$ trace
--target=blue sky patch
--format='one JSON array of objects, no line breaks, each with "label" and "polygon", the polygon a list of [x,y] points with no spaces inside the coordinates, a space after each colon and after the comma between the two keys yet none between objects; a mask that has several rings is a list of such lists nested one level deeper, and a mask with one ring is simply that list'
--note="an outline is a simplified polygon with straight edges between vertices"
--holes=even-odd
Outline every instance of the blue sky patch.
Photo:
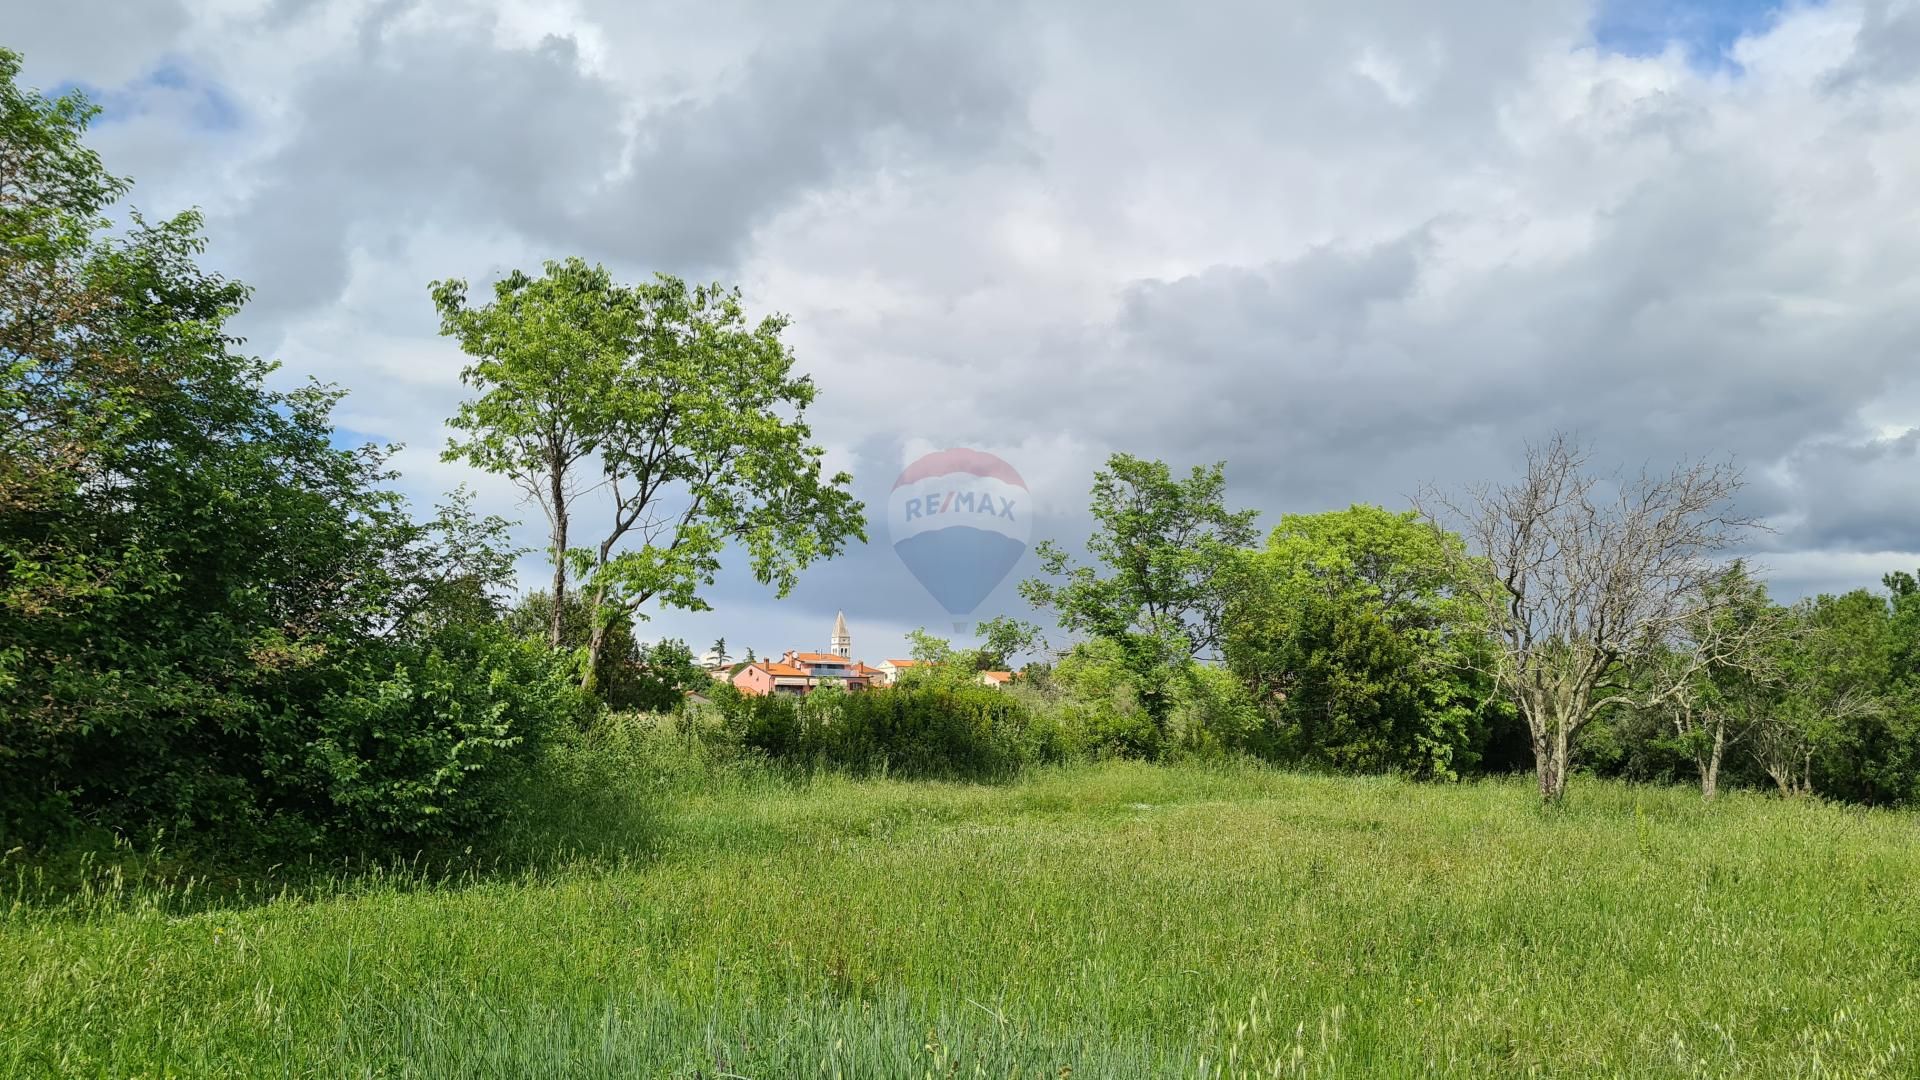
[{"label": "blue sky patch", "polygon": [[1738,70],[1729,50],[1740,36],[1766,31],[1790,4],[1779,0],[1600,0],[1591,24],[1594,40],[1602,49],[1633,56],[1659,55],[1672,42],[1684,48],[1691,63],[1704,70]]},{"label": "blue sky patch", "polygon": [[179,62],[166,61],[147,73],[119,87],[103,88],[83,83],[65,82],[52,87],[48,93],[55,96],[77,88],[102,109],[96,123],[103,125],[134,119],[153,110],[158,99],[170,96],[185,102],[191,122],[199,130],[218,133],[237,130],[243,122],[244,113],[238,102],[218,84],[202,77]]},{"label": "blue sky patch", "polygon": [[337,449],[355,449],[366,444],[385,445],[390,441],[383,436],[346,427],[335,425],[328,440]]}]

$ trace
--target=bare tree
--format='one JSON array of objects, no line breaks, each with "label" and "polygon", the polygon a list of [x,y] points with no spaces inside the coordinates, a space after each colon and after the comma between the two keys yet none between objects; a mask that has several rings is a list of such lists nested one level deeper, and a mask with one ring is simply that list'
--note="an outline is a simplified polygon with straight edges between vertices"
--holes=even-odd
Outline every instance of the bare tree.
[{"label": "bare tree", "polygon": [[1752,577],[1743,562],[1737,560],[1705,584],[1696,606],[1680,621],[1679,638],[1655,665],[1654,687],[1672,687],[1662,709],[1675,734],[1695,763],[1703,798],[1711,800],[1717,796],[1719,778],[1727,750],[1743,743],[1769,723],[1781,705],[1786,683],[1780,651],[1792,633],[1786,611],[1770,602],[1764,585]]},{"label": "bare tree", "polygon": [[1658,664],[1709,600],[1709,586],[1720,569],[1713,558],[1754,524],[1729,509],[1741,477],[1730,464],[1699,462],[1682,465],[1667,475],[1597,476],[1588,471],[1587,453],[1562,434],[1528,449],[1526,475],[1517,484],[1476,486],[1461,503],[1428,489],[1418,501],[1425,516],[1439,528],[1442,514],[1456,521],[1482,564],[1463,576],[1468,591],[1486,610],[1497,642],[1496,674],[1528,724],[1542,799],[1561,801],[1578,739],[1595,717],[1612,707],[1655,708],[1674,696],[1700,666],[1716,660],[1716,649],[1690,650],[1684,663]]}]

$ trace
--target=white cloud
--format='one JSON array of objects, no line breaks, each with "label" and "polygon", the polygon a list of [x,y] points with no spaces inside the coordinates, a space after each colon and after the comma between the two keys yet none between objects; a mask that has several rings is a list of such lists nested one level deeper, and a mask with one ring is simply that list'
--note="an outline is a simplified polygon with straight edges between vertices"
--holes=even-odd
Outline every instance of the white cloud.
[{"label": "white cloud", "polygon": [[[72,5],[38,5],[12,36],[39,82],[86,81],[148,102],[99,129],[109,162],[140,180],[135,202],[156,210],[203,204],[213,221],[213,259],[261,287],[245,328],[261,348],[353,389],[342,423],[408,445],[406,486],[429,496],[463,472],[435,461],[462,360],[436,331],[425,285],[583,253],[632,278],[660,268],[740,280],[756,307],[793,315],[792,342],[822,388],[815,431],[877,506],[903,463],[927,448],[975,444],[1020,468],[1042,508],[1038,535],[1080,533],[1091,469],[1114,448],[1190,463],[1227,457],[1236,494],[1274,517],[1363,499],[1393,502],[1424,481],[1465,482],[1509,470],[1523,441],[1565,426],[1625,463],[1731,452],[1749,467],[1751,504],[1781,529],[1761,545],[1782,592],[1870,585],[1920,547],[1910,430],[1920,426],[1920,8],[1875,2],[1792,7],[1731,45],[1732,65],[1698,65],[1688,43],[1640,57],[1608,53],[1591,38],[1595,12],[1572,0],[1466,8],[1405,0],[1204,6],[1000,4],[961,15],[849,1],[806,5],[398,2],[235,2],[101,18]],[[736,571],[722,579],[713,615],[662,615],[641,631],[777,647],[843,608],[896,653],[901,630],[944,618],[892,558],[881,527],[868,547],[814,573],[781,605]],[[240,112],[232,130],[208,131],[190,99],[139,80],[168,63],[217,88]],[[499,483],[487,484],[495,508],[525,515]]]}]

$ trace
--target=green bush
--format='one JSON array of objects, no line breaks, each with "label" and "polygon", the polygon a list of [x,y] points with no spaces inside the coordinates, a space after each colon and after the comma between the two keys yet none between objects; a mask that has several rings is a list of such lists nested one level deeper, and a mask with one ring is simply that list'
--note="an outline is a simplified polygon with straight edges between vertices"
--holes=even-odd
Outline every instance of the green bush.
[{"label": "green bush", "polygon": [[548,658],[495,630],[493,594],[514,560],[497,519],[476,520],[463,502],[420,526],[388,488],[387,449],[336,447],[331,412],[341,393],[315,384],[282,391],[269,384],[274,364],[244,354],[227,328],[249,292],[196,265],[203,246],[196,215],[116,227],[108,209],[125,187],[79,140],[93,111],[77,94],[54,100],[17,88],[18,57],[0,49],[0,141],[13,155],[0,200],[6,271],[0,279],[0,480],[0,848],[51,846],[105,833],[141,842],[165,832],[174,847],[212,839],[229,856],[292,843],[352,852],[474,829],[499,815],[505,785],[537,750],[540,732],[580,708]]},{"label": "green bush", "polygon": [[583,727],[596,710],[559,657],[496,626],[454,624],[416,641],[370,649],[350,670],[341,689],[328,694],[311,714],[267,727],[263,751],[273,799],[313,828],[316,841],[328,830],[342,835],[424,840],[471,833],[493,825],[508,808],[508,793],[534,762],[550,732]]},{"label": "green bush", "polygon": [[[705,690],[712,681],[683,641],[670,639],[647,645],[635,640],[631,621],[623,616],[612,617],[597,661],[593,682],[596,696],[611,710],[640,712],[670,712],[679,708],[688,690]],[[551,592],[537,590],[522,596],[504,616],[509,627],[519,636],[542,643],[548,641],[553,602]],[[568,594],[563,614],[561,647],[585,653],[594,616],[586,599],[576,592]]]},{"label": "green bush", "polygon": [[1010,775],[1029,765],[1062,760],[1068,748],[1052,731],[1036,724],[1021,699],[993,688],[929,686],[873,689],[859,692],[819,691],[805,698],[721,694],[718,700],[729,730],[741,746],[778,760],[858,774],[884,773],[917,777],[988,779]]},{"label": "green bush", "polygon": [[1244,684],[1228,670],[1195,664],[1187,669],[1175,682],[1171,728],[1178,733],[1181,751],[1192,756],[1209,757],[1246,754],[1272,759],[1274,742],[1273,726],[1252,699]]},{"label": "green bush", "polygon": [[1118,758],[1157,760],[1167,748],[1171,726],[1163,727],[1141,700],[1136,678],[1121,647],[1111,641],[1097,639],[1074,646],[1049,671],[1037,672],[1015,691],[1063,750],[1063,759]]}]

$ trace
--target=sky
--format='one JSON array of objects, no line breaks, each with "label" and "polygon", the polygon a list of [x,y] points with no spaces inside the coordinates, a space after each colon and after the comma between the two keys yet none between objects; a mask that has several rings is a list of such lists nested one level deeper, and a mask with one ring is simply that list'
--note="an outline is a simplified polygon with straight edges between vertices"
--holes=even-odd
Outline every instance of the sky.
[{"label": "sky", "polygon": [[[1032,495],[1031,537],[1083,541],[1092,471],[1114,450],[1190,465],[1225,460],[1231,499],[1263,520],[1513,477],[1527,443],[1566,430],[1611,468],[1731,457],[1746,473],[1740,506],[1767,523],[1748,550],[1782,598],[1868,586],[1920,557],[1920,3],[1328,0],[1180,5],[1109,2],[670,4],[580,0],[146,0],[0,0],[0,42],[24,53],[29,85],[85,89],[105,107],[92,141],[148,214],[203,209],[211,266],[256,288],[237,329],[291,381],[312,376],[347,387],[339,438],[400,443],[401,488],[423,509],[462,482],[538,544],[540,515],[504,482],[437,459],[462,390],[458,347],[438,336],[428,282],[488,279],[577,254],[635,282],[656,271],[739,284],[754,313],[785,312],[799,365],[819,386],[814,433],[870,509],[870,542],[811,569],[779,600],[732,560],[702,614],[653,610],[638,634],[773,652],[824,648],[836,610],[845,610],[859,657],[901,656],[908,629],[952,630],[953,618],[913,578],[888,544],[886,498],[905,464],[937,448],[976,447],[1013,464]],[[1012,583],[1038,570],[1030,553],[972,615],[1026,614]]]}]

